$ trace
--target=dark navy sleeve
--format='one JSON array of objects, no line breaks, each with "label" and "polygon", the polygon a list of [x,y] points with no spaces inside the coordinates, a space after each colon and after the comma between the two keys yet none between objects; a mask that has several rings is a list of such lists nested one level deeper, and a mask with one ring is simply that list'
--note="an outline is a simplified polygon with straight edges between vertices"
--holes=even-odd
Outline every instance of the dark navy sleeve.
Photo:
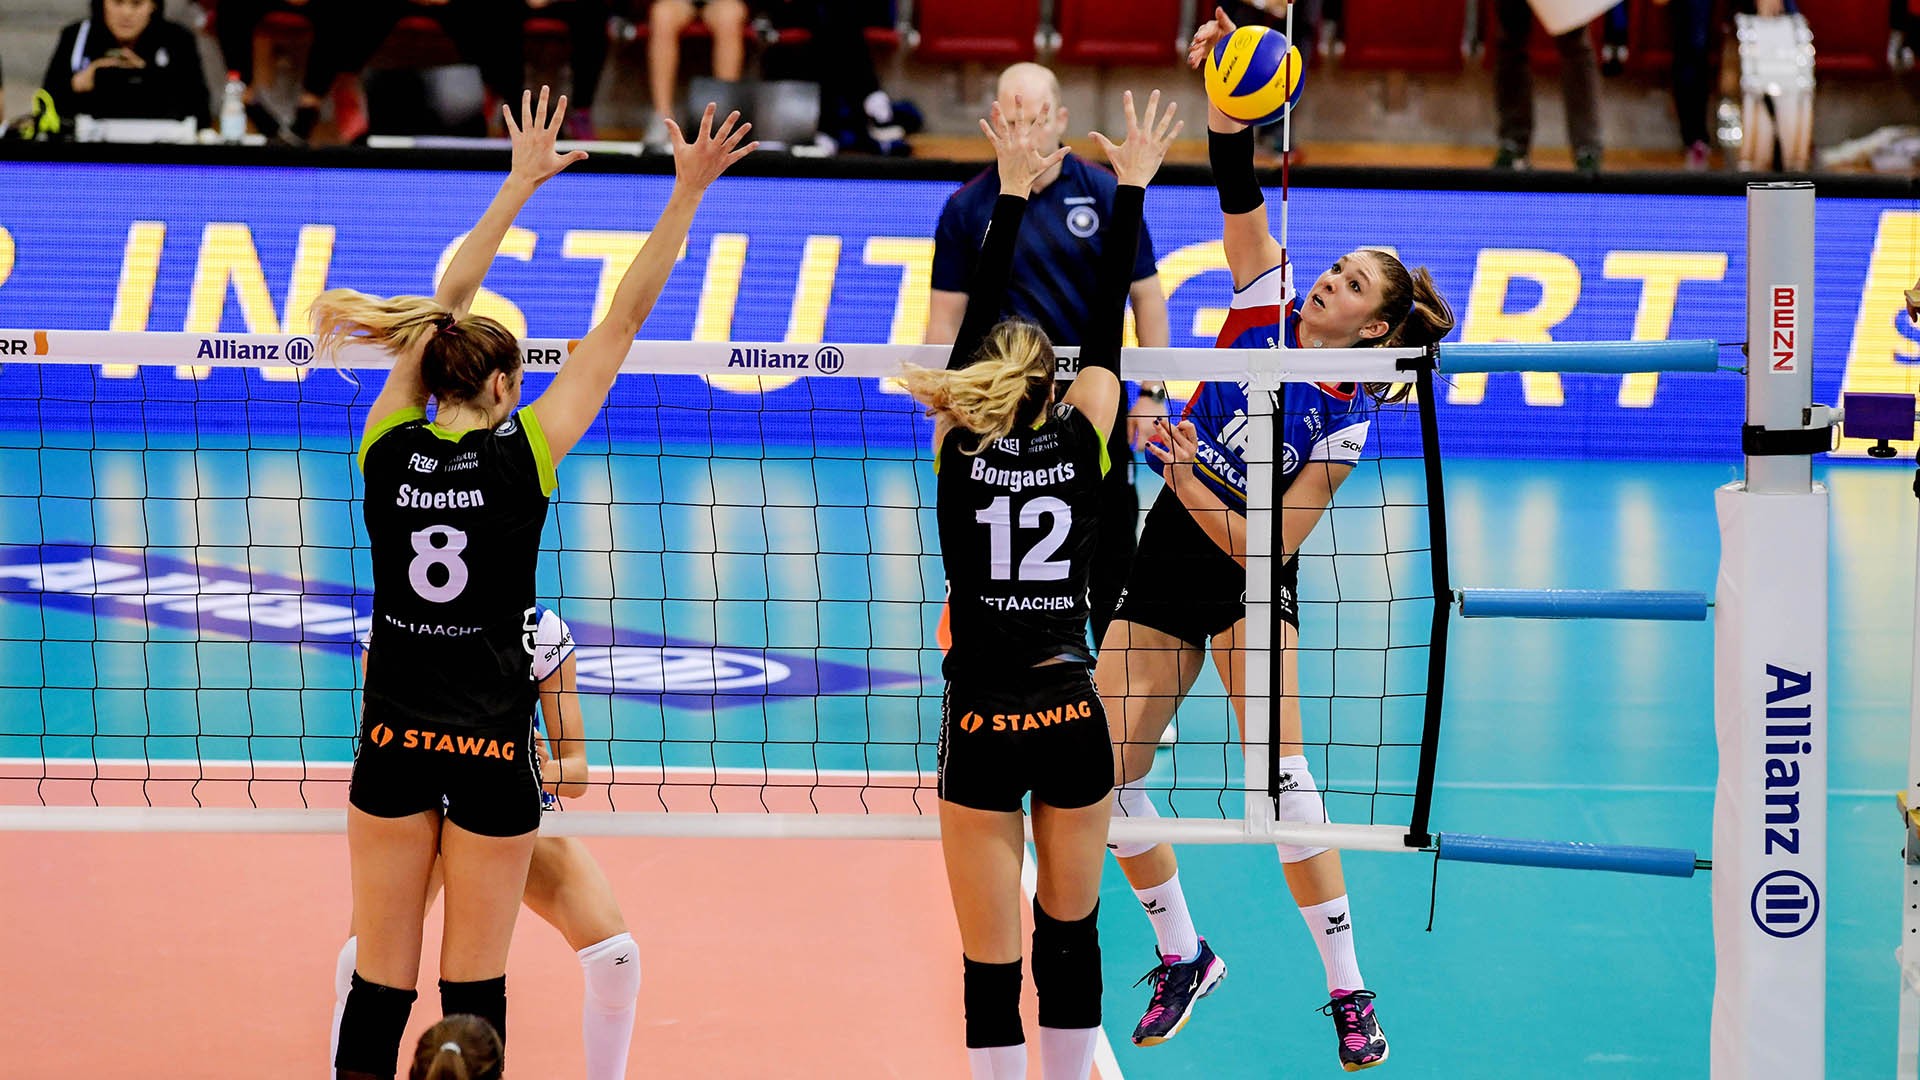
[{"label": "dark navy sleeve", "polygon": [[981,238],[965,207],[961,192],[956,192],[944,205],[935,234],[931,273],[931,289],[949,292],[966,292],[969,264]]}]

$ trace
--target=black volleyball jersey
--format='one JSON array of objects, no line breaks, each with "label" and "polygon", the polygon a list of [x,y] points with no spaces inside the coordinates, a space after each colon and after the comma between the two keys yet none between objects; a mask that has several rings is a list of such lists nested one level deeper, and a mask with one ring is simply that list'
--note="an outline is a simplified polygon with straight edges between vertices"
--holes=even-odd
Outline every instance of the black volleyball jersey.
[{"label": "black volleyball jersey", "polygon": [[1090,662],[1088,582],[1098,527],[1101,478],[1110,466],[1105,442],[1085,415],[1068,403],[1054,405],[1040,426],[1011,434],[974,456],[963,452],[973,436],[957,429],[946,437],[938,456],[937,517],[948,589],[952,645],[942,667],[947,679],[1029,667],[1062,656]]},{"label": "black volleyball jersey", "polygon": [[537,616],[535,566],[556,473],[545,436],[533,409],[524,407],[495,429],[469,431],[455,439],[427,422],[421,409],[399,410],[366,430],[359,456],[365,480],[364,513],[372,550],[374,605],[365,694],[367,709],[444,726],[481,726],[528,722],[538,697],[532,669]]}]

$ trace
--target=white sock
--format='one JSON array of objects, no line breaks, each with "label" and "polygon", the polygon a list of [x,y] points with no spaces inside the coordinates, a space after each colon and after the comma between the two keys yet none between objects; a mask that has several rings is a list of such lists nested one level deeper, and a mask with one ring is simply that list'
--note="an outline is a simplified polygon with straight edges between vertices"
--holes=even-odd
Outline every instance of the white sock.
[{"label": "white sock", "polygon": [[1022,1043],[1010,1046],[967,1049],[971,1080],[1027,1080],[1027,1060],[1026,1045]]},{"label": "white sock", "polygon": [[334,1074],[333,1063],[338,1047],[340,1027],[357,961],[357,937],[349,936],[340,950],[336,963],[336,999],[333,1011],[327,1062],[327,1075],[330,1079]]},{"label": "white sock", "polygon": [[587,1080],[621,1080],[626,1073],[641,981],[640,961],[636,944],[630,934],[624,932],[578,951],[585,984],[582,1027]]},{"label": "white sock", "polygon": [[1329,993],[1337,990],[1354,991],[1366,988],[1358,967],[1348,897],[1343,895],[1317,905],[1299,907],[1300,912],[1322,957]]},{"label": "white sock", "polygon": [[1043,1080],[1089,1080],[1093,1064],[1096,1042],[1101,1029],[1097,1027],[1068,1029],[1041,1026],[1038,1032]]},{"label": "white sock", "polygon": [[876,125],[885,125],[893,121],[893,110],[890,99],[884,90],[876,90],[863,99],[863,110],[869,119]]},{"label": "white sock", "polygon": [[1199,945],[1197,933],[1189,913],[1177,872],[1159,886],[1133,890],[1153,927],[1159,952],[1162,956],[1190,959],[1197,954]]}]

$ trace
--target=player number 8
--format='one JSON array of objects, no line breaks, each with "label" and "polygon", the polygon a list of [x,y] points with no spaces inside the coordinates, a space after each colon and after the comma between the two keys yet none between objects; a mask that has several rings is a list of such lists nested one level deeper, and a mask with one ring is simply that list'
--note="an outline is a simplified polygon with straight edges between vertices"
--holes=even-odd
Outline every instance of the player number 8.
[{"label": "player number 8", "polygon": [[[463,531],[443,525],[435,525],[412,533],[410,539],[416,556],[409,565],[409,579],[417,594],[432,603],[449,603],[462,593],[469,579],[468,569],[460,557],[467,545],[468,537]],[[431,582],[431,571],[434,566],[444,566],[446,581],[437,586]]]}]

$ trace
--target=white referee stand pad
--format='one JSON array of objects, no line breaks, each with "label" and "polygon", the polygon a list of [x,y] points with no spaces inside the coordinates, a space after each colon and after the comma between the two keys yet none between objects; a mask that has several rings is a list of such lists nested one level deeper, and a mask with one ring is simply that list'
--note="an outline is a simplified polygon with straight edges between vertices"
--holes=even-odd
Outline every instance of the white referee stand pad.
[{"label": "white referee stand pad", "polygon": [[[1724,486],[1715,494],[1722,544],[1715,613],[1715,721],[1720,763],[1714,810],[1712,896],[1716,974],[1710,1043],[1712,1080],[1817,1080],[1824,1076],[1827,824],[1828,494],[1811,480],[1811,456],[1749,456],[1745,481]],[[1749,185],[1748,423],[1778,433],[1816,427],[1811,401],[1814,195],[1811,183]]]}]

